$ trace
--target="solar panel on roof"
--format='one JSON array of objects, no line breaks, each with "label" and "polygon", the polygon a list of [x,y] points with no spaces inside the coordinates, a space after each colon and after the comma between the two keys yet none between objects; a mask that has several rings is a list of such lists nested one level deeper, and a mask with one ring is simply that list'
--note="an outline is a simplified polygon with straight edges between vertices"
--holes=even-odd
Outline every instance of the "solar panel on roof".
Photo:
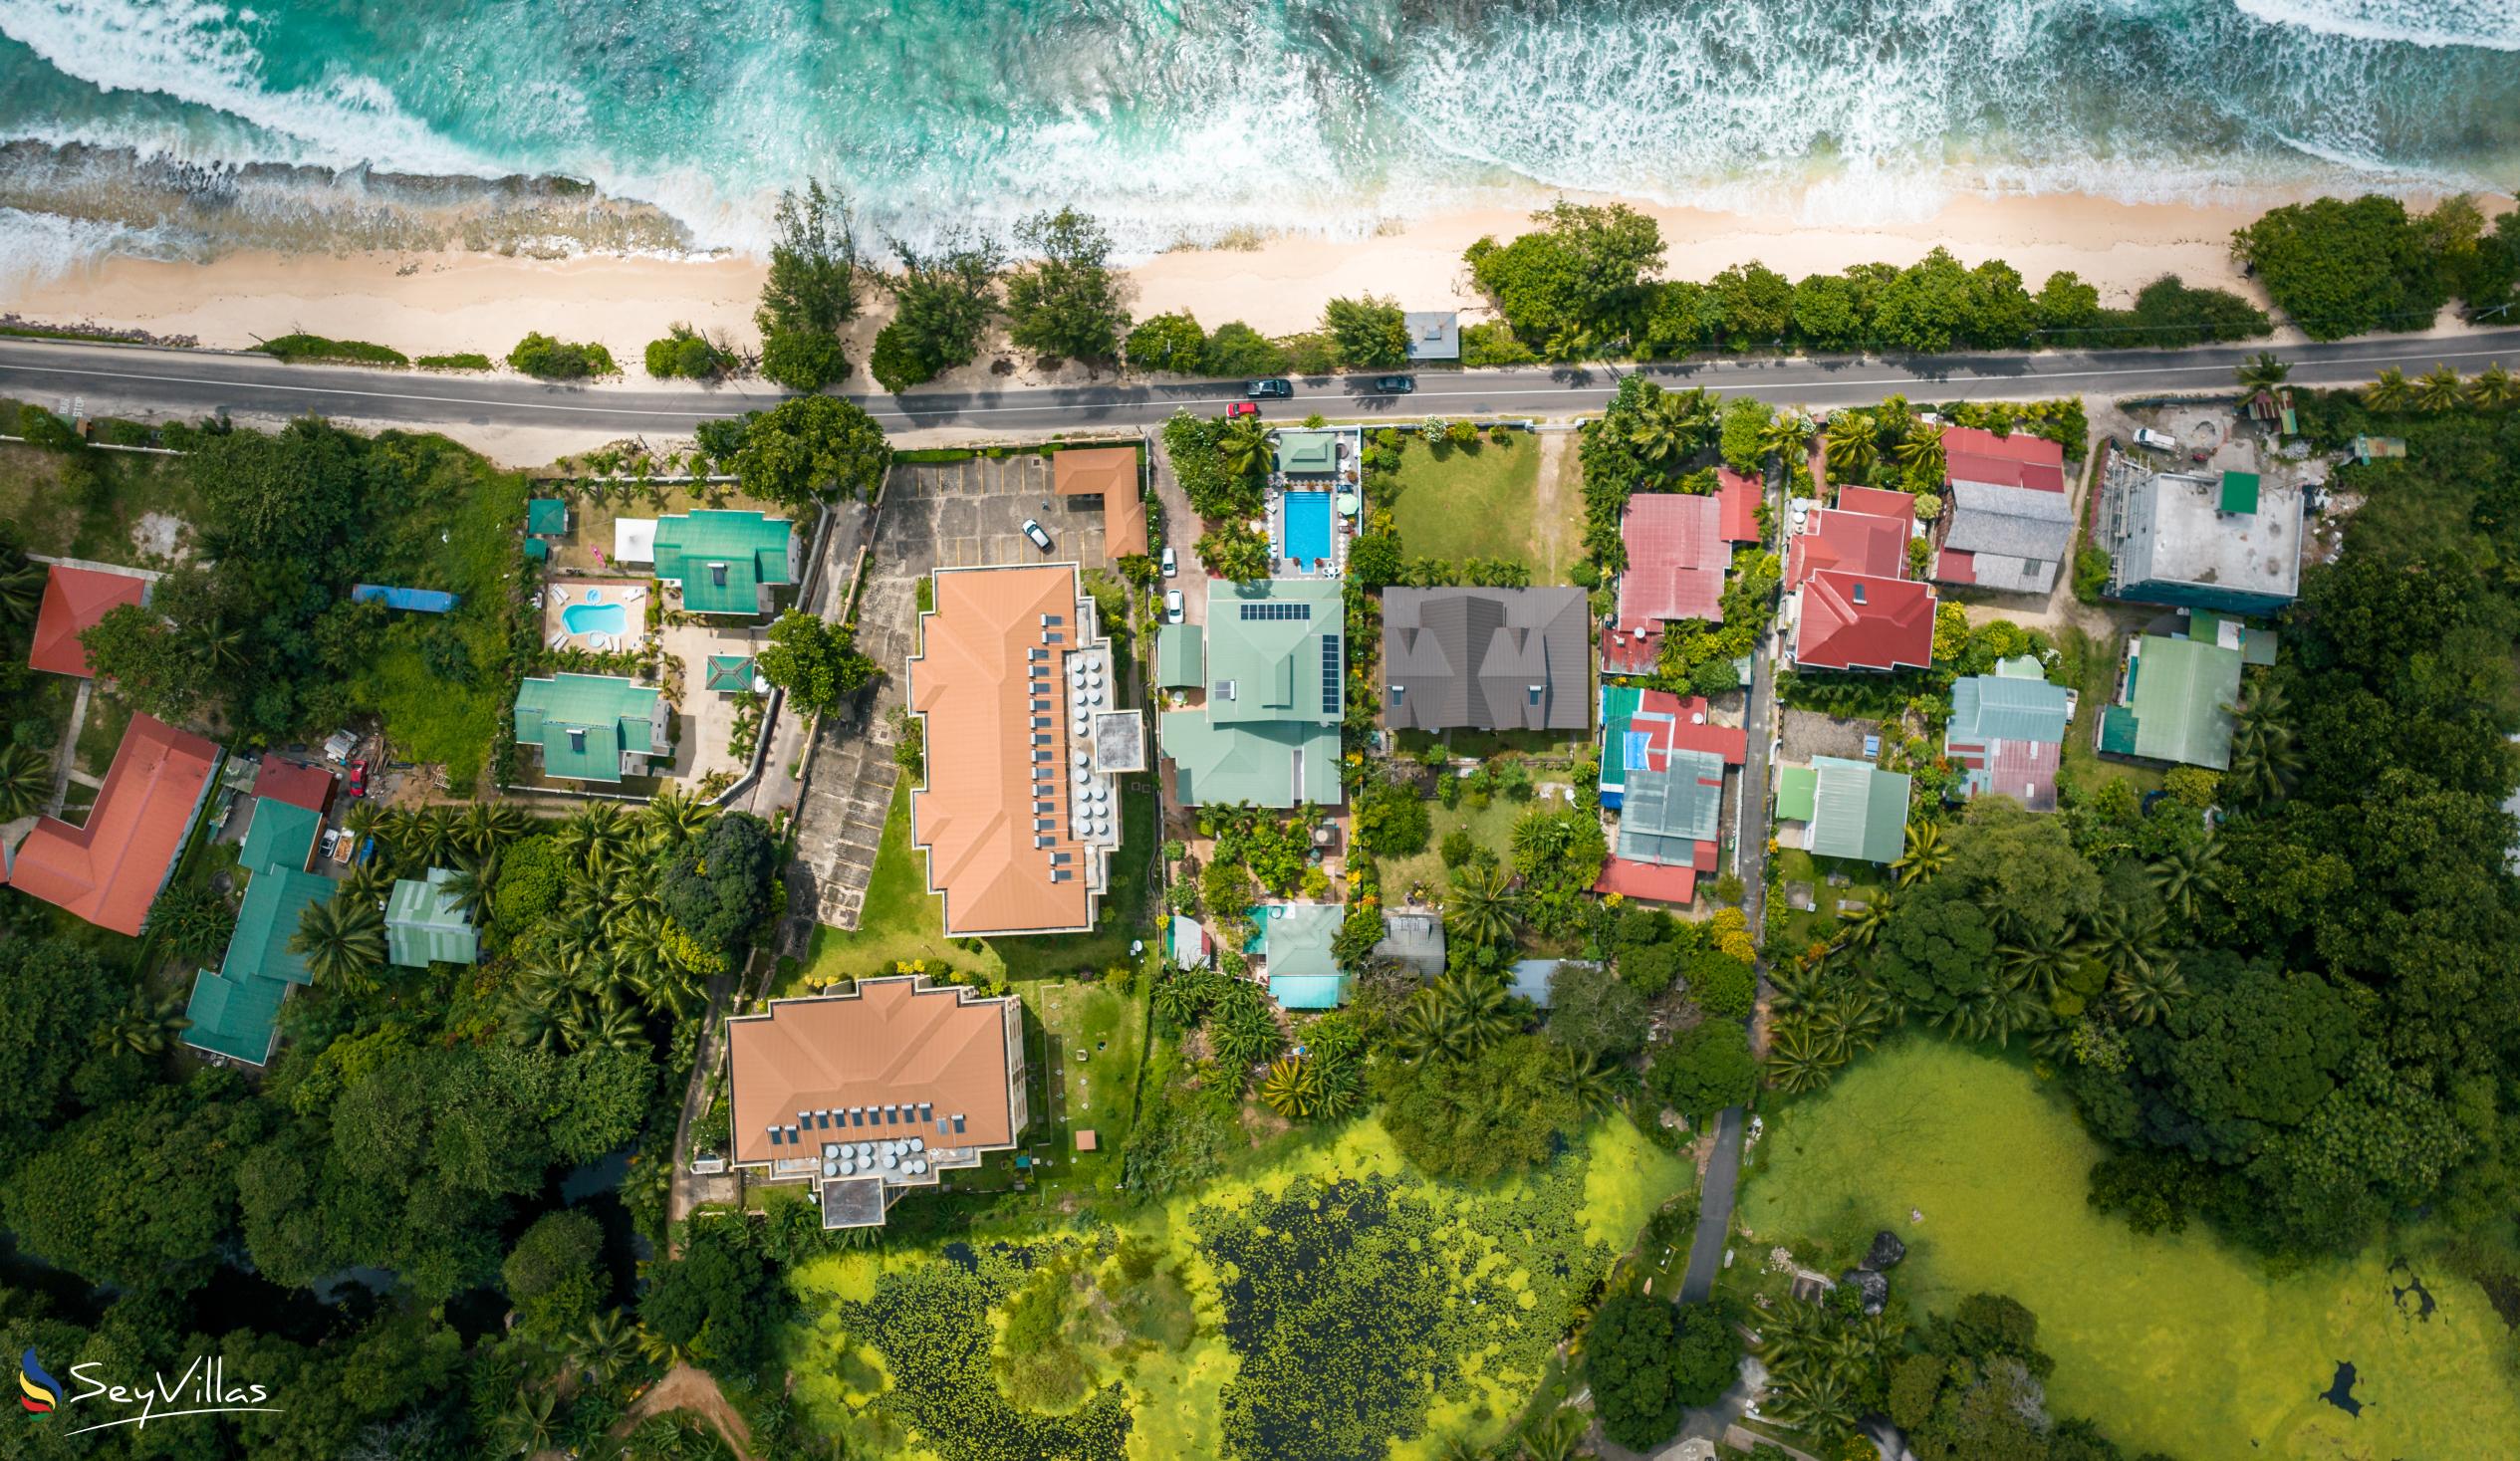
[{"label": "solar panel on roof", "polygon": [[1336,633],[1325,633],[1322,638],[1321,659],[1322,704],[1326,710],[1339,705],[1340,648],[1340,635]]},{"label": "solar panel on roof", "polygon": [[1239,606],[1239,618],[1244,621],[1279,621],[1310,620],[1311,607],[1308,602],[1272,602],[1248,603]]}]

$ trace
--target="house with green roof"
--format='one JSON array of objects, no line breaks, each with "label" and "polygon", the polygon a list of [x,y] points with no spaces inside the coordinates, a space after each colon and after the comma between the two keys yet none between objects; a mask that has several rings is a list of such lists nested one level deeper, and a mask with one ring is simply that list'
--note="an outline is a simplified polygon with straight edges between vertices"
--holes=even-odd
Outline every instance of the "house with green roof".
[{"label": "house with green roof", "polygon": [[680,589],[684,609],[692,613],[757,616],[769,609],[771,587],[795,584],[801,548],[789,520],[770,518],[757,511],[700,510],[656,519],[653,546],[653,574],[660,583]]},{"label": "house with green roof", "polygon": [[666,707],[659,688],[637,684],[626,678],[564,672],[545,679],[528,678],[521,682],[513,715],[518,744],[540,747],[546,776],[607,784],[618,784],[625,775],[647,775],[649,756],[666,754]]},{"label": "house with green roof", "polygon": [[385,920],[389,961],[400,967],[424,967],[433,962],[469,964],[477,961],[477,936],[470,920],[443,886],[454,876],[448,869],[430,867],[422,879],[396,879],[388,899]]},{"label": "house with green roof", "polygon": [[2029,810],[2049,813],[2057,807],[2056,781],[2065,734],[2074,709],[2074,693],[2047,680],[2039,660],[2027,655],[1998,662],[1994,673],[1961,678],[1953,684],[1953,711],[1945,731],[1944,756],[1962,771],[1964,794],[1972,798],[1992,793],[2013,797]]},{"label": "house with green roof", "polygon": [[1346,1002],[1353,977],[1339,967],[1332,946],[1346,915],[1340,904],[1300,903],[1269,904],[1253,910],[1263,935],[1261,948],[1272,998],[1286,1009],[1332,1009]]},{"label": "house with green roof", "polygon": [[2238,699],[2244,657],[2239,649],[2192,637],[2146,634],[2131,637],[2117,702],[2105,708],[2098,727],[2097,748],[2104,755],[2199,766],[2219,771],[2228,768],[2234,723],[2230,708]]},{"label": "house with green roof", "polygon": [[1339,432],[1327,429],[1288,429],[1277,432],[1274,454],[1275,471],[1281,476],[1330,478],[1337,475]]},{"label": "house with green roof", "polygon": [[280,868],[302,872],[309,870],[325,821],[320,813],[267,796],[254,799],[239,856],[240,865],[252,874]]},{"label": "house with green roof", "polygon": [[1155,683],[1160,689],[1197,689],[1203,684],[1205,659],[1202,627],[1181,622],[1161,626],[1156,634]]},{"label": "house with green roof", "polygon": [[1911,779],[1905,774],[1888,772],[1868,762],[1816,755],[1809,765],[1781,767],[1776,802],[1776,822],[1802,824],[1802,847],[1812,854],[1890,863],[1902,854]]},{"label": "house with green roof", "polygon": [[287,947],[307,907],[331,899],[341,884],[302,870],[280,867],[252,875],[238,911],[235,929],[219,970],[200,970],[185,1014],[192,1023],[181,1037],[191,1047],[257,1066],[266,1064],[277,1041],[277,1016],[289,987],[314,982],[304,958]]},{"label": "house with green roof", "polygon": [[1204,704],[1165,712],[1157,724],[1160,748],[1174,763],[1178,800],[1188,806],[1242,803],[1277,809],[1341,803],[1338,765],[1345,693],[1343,592],[1336,580],[1266,580],[1236,585],[1212,585],[1199,663],[1203,669]]}]

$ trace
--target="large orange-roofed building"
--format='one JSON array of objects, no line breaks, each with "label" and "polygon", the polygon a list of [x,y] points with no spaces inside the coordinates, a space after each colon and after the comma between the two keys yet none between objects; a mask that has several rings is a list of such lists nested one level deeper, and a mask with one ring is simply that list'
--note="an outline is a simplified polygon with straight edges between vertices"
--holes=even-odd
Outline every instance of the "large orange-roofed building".
[{"label": "large orange-roofed building", "polygon": [[912,841],[926,855],[929,890],[943,896],[943,932],[949,937],[1083,932],[1093,926],[1120,836],[1118,789],[1108,766],[1132,759],[1103,753],[1097,739],[1121,740],[1133,724],[1142,747],[1142,717],[1115,711],[1117,667],[1073,564],[937,570],[933,579],[933,609],[920,615],[920,650],[908,662],[909,708],[923,719],[926,784],[910,793]]},{"label": "large orange-roofed building", "polygon": [[136,937],[198,814],[221,757],[219,747],[201,737],[168,726],[145,714],[134,712],[84,827],[49,816],[38,818],[20,845],[0,854],[7,882],[30,895],[57,905],[99,927]]}]

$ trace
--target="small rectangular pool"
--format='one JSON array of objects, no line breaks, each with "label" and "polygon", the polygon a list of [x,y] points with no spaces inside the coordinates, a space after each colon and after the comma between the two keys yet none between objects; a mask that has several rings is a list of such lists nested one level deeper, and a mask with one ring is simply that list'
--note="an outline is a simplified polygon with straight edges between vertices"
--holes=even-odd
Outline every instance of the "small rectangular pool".
[{"label": "small rectangular pool", "polygon": [[610,603],[583,603],[566,606],[561,612],[564,626],[571,634],[605,633],[618,635],[624,632],[627,614],[623,605]]},{"label": "small rectangular pool", "polygon": [[1316,562],[1330,560],[1333,555],[1333,494],[1325,491],[1290,491],[1284,494],[1282,516],[1284,541],[1280,544],[1280,556],[1309,567]]}]

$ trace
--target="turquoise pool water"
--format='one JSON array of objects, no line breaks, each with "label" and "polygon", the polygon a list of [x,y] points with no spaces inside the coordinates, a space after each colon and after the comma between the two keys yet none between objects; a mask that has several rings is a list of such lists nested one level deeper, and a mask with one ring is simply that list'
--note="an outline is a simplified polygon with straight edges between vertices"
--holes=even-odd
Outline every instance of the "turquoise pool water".
[{"label": "turquoise pool water", "polygon": [[627,615],[625,608],[617,603],[571,605],[564,608],[562,615],[564,626],[573,634],[598,633],[621,634],[625,628]]},{"label": "turquoise pool water", "polygon": [[1305,562],[1330,559],[1333,552],[1333,495],[1328,492],[1288,492],[1284,498],[1281,556]]}]

